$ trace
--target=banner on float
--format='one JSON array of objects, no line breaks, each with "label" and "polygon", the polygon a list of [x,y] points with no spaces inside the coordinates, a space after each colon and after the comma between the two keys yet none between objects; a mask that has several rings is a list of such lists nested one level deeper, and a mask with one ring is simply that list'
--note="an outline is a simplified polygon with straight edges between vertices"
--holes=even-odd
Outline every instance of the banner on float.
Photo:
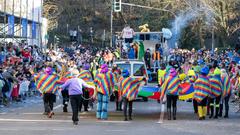
[{"label": "banner on float", "polygon": [[32,39],[36,39],[37,30],[36,29],[36,22],[32,22]]},{"label": "banner on float", "polygon": [[26,19],[22,19],[22,37],[27,37],[27,32],[28,28],[27,30],[28,24],[28,20]]},{"label": "banner on float", "polygon": [[9,35],[13,36],[14,34],[14,16],[13,15],[9,15],[8,18],[8,35]]}]

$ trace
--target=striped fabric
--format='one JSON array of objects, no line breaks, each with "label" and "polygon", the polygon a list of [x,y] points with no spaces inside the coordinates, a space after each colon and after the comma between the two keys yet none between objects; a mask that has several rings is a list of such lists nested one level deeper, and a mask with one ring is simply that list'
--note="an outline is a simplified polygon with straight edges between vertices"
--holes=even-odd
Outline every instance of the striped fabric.
[{"label": "striped fabric", "polygon": [[162,95],[163,97],[165,94],[172,95],[179,95],[179,92],[181,88],[180,87],[180,81],[178,77],[179,76],[172,77],[174,76],[168,76],[164,82],[162,86],[161,96]]},{"label": "striped fabric", "polygon": [[54,95],[57,91],[57,82],[59,79],[60,78],[56,75],[40,74],[40,73],[33,79],[35,79],[35,83],[38,90],[42,93],[54,93]]},{"label": "striped fabric", "polygon": [[91,71],[86,70],[82,70],[79,75],[78,78],[79,78],[85,81],[86,82],[91,82],[92,80],[92,76],[90,72]]},{"label": "striped fabric", "polygon": [[122,97],[125,97],[130,101],[135,100],[138,94],[138,90],[140,85],[142,81],[142,78],[135,78],[129,77],[125,78],[121,77],[119,81],[120,85],[119,90],[120,88]]},{"label": "striped fabric", "polygon": [[210,78],[211,92],[210,97],[213,98],[220,96],[222,93],[222,87],[223,89],[222,84],[221,77],[219,76],[212,76],[214,77]]},{"label": "striped fabric", "polygon": [[72,72],[66,72],[64,76],[64,77],[69,79],[73,77],[71,73]]},{"label": "striped fabric", "polygon": [[209,81],[208,77],[200,75],[198,79],[196,81],[194,87],[194,99],[200,103],[204,98],[206,98],[210,95],[211,91],[210,81]]},{"label": "striped fabric", "polygon": [[95,77],[94,82],[96,86],[96,90],[104,95],[108,95],[109,96],[112,91],[114,87],[115,81],[113,73],[109,72],[108,72],[104,74],[103,73],[97,74],[96,79]]},{"label": "striped fabric", "polygon": [[230,78],[227,76],[221,78],[223,86],[223,95],[222,93],[223,98],[227,97],[227,96],[231,95],[231,87]]}]

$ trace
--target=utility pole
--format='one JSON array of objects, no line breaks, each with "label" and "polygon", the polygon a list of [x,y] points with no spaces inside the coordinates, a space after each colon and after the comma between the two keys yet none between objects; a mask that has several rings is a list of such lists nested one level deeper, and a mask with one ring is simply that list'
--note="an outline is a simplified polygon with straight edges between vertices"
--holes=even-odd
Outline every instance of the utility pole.
[{"label": "utility pole", "polygon": [[111,0],[111,9],[110,22],[110,47],[112,47],[112,41],[113,27],[113,0]]},{"label": "utility pole", "polygon": [[214,38],[214,26],[212,29],[212,50],[214,50],[214,43],[215,45],[214,41],[215,43]]}]

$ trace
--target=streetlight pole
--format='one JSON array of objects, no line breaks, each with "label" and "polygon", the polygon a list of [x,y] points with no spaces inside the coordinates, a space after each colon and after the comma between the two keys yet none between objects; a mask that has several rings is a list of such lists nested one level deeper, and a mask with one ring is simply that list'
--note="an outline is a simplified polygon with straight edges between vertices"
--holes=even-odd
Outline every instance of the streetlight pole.
[{"label": "streetlight pole", "polygon": [[111,9],[110,22],[110,47],[112,47],[112,42],[113,28],[113,0],[111,0]]}]

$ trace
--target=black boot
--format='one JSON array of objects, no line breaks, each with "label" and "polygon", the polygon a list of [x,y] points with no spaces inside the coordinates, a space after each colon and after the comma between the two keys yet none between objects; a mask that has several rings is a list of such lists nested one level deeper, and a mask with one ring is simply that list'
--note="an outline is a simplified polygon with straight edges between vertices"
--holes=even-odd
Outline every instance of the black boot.
[{"label": "black boot", "polygon": [[229,118],[228,114],[228,110],[226,108],[224,118]]},{"label": "black boot", "polygon": [[219,112],[218,116],[221,117],[222,117],[223,105],[224,104],[220,104]]},{"label": "black boot", "polygon": [[213,118],[214,112],[214,107],[212,106],[210,106],[210,116],[209,117],[210,119]]},{"label": "black boot", "polygon": [[118,101],[114,102],[116,103],[116,111],[119,111],[119,102]]},{"label": "black boot", "polygon": [[173,120],[176,120],[176,114],[177,110],[175,106],[173,109]]},{"label": "black boot", "polygon": [[63,110],[63,112],[68,112],[67,108],[68,107],[64,105]]},{"label": "black boot", "polygon": [[219,112],[219,108],[217,106],[215,112],[216,110],[215,115],[214,119],[218,119]]},{"label": "black boot", "polygon": [[168,118],[168,120],[171,120],[171,109],[169,107],[167,110]]}]

